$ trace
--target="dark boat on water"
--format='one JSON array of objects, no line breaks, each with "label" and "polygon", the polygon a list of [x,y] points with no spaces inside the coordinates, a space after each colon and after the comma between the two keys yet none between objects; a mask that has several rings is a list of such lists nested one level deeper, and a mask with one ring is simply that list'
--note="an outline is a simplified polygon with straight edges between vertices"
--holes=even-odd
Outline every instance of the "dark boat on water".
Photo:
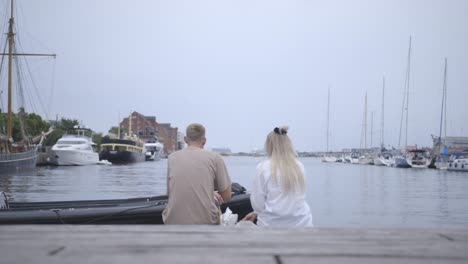
[{"label": "dark boat on water", "polygon": [[[167,202],[167,196],[146,197],[142,198],[103,200],[58,201],[54,202],[9,202],[5,194],[0,192],[0,224],[163,224],[162,217],[162,213],[166,206]],[[247,214],[253,211],[250,202],[250,194],[246,193],[244,188],[237,184],[233,184],[233,194],[232,199],[222,205],[223,213],[227,207],[241,219]]]},{"label": "dark boat on water", "polygon": [[143,147],[143,143],[137,139],[114,139],[106,136],[102,140],[101,147],[101,151],[99,155],[99,160],[106,160],[114,164],[123,164],[128,163],[141,162],[145,161],[146,155]]},{"label": "dark boat on water", "polygon": [[[20,151],[16,151],[11,145],[7,143],[4,144],[9,146],[2,149],[4,150],[0,150],[0,174],[9,172],[13,171],[24,170],[30,170],[36,168],[37,152],[36,147],[32,146],[21,146],[24,150]],[[1,142],[0,145],[3,145]]]}]

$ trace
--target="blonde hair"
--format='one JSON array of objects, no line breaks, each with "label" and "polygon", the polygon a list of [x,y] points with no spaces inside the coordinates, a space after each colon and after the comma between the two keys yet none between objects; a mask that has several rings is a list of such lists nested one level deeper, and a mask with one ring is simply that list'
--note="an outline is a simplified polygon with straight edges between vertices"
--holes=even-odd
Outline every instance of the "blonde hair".
[{"label": "blonde hair", "polygon": [[299,191],[304,192],[305,186],[304,174],[297,162],[296,153],[292,144],[287,134],[288,129],[287,125],[282,127],[276,128],[268,134],[265,144],[266,151],[271,163],[271,174],[274,182],[280,185],[283,192],[294,192]]},{"label": "blonde hair", "polygon": [[203,125],[196,123],[191,123],[186,129],[186,136],[189,140],[191,142],[196,142],[202,140],[205,136],[205,128]]}]

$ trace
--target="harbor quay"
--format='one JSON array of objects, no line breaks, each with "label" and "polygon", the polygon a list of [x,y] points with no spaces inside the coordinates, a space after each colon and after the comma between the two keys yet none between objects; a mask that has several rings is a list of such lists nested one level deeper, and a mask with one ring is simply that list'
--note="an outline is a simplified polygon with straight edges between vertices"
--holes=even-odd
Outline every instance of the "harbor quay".
[{"label": "harbor quay", "polygon": [[468,263],[468,229],[366,229],[344,228],[305,228],[301,229],[263,228],[248,224],[242,224],[235,226],[205,226],[123,225],[20,225],[0,226],[0,264],[31,263],[147,263],[271,263],[275,264],[296,263]]}]

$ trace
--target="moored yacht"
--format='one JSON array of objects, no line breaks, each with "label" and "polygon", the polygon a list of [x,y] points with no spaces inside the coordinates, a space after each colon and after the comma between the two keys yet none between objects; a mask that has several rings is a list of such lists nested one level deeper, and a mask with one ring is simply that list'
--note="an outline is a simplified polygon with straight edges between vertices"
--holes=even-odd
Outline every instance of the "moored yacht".
[{"label": "moored yacht", "polygon": [[448,165],[447,170],[452,171],[461,171],[468,172],[468,152],[461,152],[459,153],[453,153],[450,157]]},{"label": "moored yacht", "polygon": [[144,144],[145,154],[145,160],[148,161],[156,161],[160,160],[161,157],[160,156],[162,149],[163,151],[163,146],[162,144],[158,142],[153,142],[155,143],[146,143]]},{"label": "moored yacht", "polygon": [[322,157],[321,160],[323,162],[337,162],[337,158],[333,156],[329,155],[326,155]]},{"label": "moored yacht", "polygon": [[86,136],[86,131],[91,131],[86,129],[80,129],[79,127],[75,127],[76,131],[75,130],[76,134],[69,134],[65,135],[57,141],[55,145],[51,148],[51,155],[53,155],[50,160],[50,163],[61,166],[66,165],[89,165],[98,164],[99,160],[99,156],[97,152],[97,147],[90,137]]},{"label": "moored yacht", "polygon": [[393,158],[392,154],[388,152],[383,152],[378,156],[374,158],[374,165],[379,166],[389,166],[387,167],[393,166],[394,161]]},{"label": "moored yacht", "polygon": [[374,164],[374,162],[372,156],[371,156],[367,154],[366,155],[360,156],[358,159],[358,163],[361,164],[366,165],[370,165]]},{"label": "moored yacht", "polygon": [[399,156],[395,156],[393,160],[394,160],[394,162],[393,166],[399,168],[408,168],[412,167],[408,164],[407,158],[402,155],[397,155]]},{"label": "moored yacht", "polygon": [[102,139],[101,150],[99,157],[100,160],[106,160],[114,164],[123,164],[128,163],[141,162],[145,161],[146,154],[145,153],[142,141],[135,136],[131,137],[128,136],[123,139],[113,138],[107,136]]},{"label": "moored yacht", "polygon": [[350,163],[355,164],[359,164],[359,157],[360,157],[359,153],[355,152],[354,152],[349,156],[350,160]]},{"label": "moored yacht", "polygon": [[415,150],[409,150],[406,157],[408,165],[414,168],[427,168],[431,162],[431,158],[430,160],[427,150],[417,149],[413,149]]}]

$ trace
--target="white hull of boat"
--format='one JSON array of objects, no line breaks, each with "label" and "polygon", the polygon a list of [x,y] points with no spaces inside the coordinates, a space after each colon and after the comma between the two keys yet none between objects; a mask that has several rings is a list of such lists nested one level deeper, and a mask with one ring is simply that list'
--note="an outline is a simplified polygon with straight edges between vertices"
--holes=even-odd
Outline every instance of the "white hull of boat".
[{"label": "white hull of boat", "polygon": [[447,162],[435,162],[435,164],[434,164],[437,169],[445,170],[448,169],[449,163]]},{"label": "white hull of boat", "polygon": [[99,164],[99,157],[98,153],[86,151],[78,150],[53,150],[51,154],[55,156],[51,161],[52,164],[62,166],[73,166],[90,165]]},{"label": "white hull of boat", "polygon": [[324,162],[336,162],[337,160],[337,158],[335,157],[329,156],[325,156],[323,157],[322,157],[321,161]]},{"label": "white hull of boat", "polygon": [[373,158],[364,156],[363,156],[359,158],[358,161],[359,164],[368,165],[374,164],[373,163]]},{"label": "white hull of boat", "polygon": [[351,158],[351,163],[354,164],[359,164],[359,159],[357,158]]},{"label": "white hull of boat", "polygon": [[374,161],[374,165],[377,166],[385,166],[385,165],[380,158],[374,158],[373,161]]},{"label": "white hull of boat", "polygon": [[401,156],[396,156],[398,157],[394,157],[394,167],[403,168],[409,168],[411,167],[408,163],[406,158]]},{"label": "white hull of boat", "polygon": [[468,172],[468,159],[466,158],[464,159],[457,159],[452,162],[449,163],[448,166],[447,170],[452,171],[457,171]]},{"label": "white hull of boat", "polygon": [[408,164],[413,168],[427,168],[430,164],[430,160],[426,158],[418,160],[413,160],[408,158],[407,161]]}]

